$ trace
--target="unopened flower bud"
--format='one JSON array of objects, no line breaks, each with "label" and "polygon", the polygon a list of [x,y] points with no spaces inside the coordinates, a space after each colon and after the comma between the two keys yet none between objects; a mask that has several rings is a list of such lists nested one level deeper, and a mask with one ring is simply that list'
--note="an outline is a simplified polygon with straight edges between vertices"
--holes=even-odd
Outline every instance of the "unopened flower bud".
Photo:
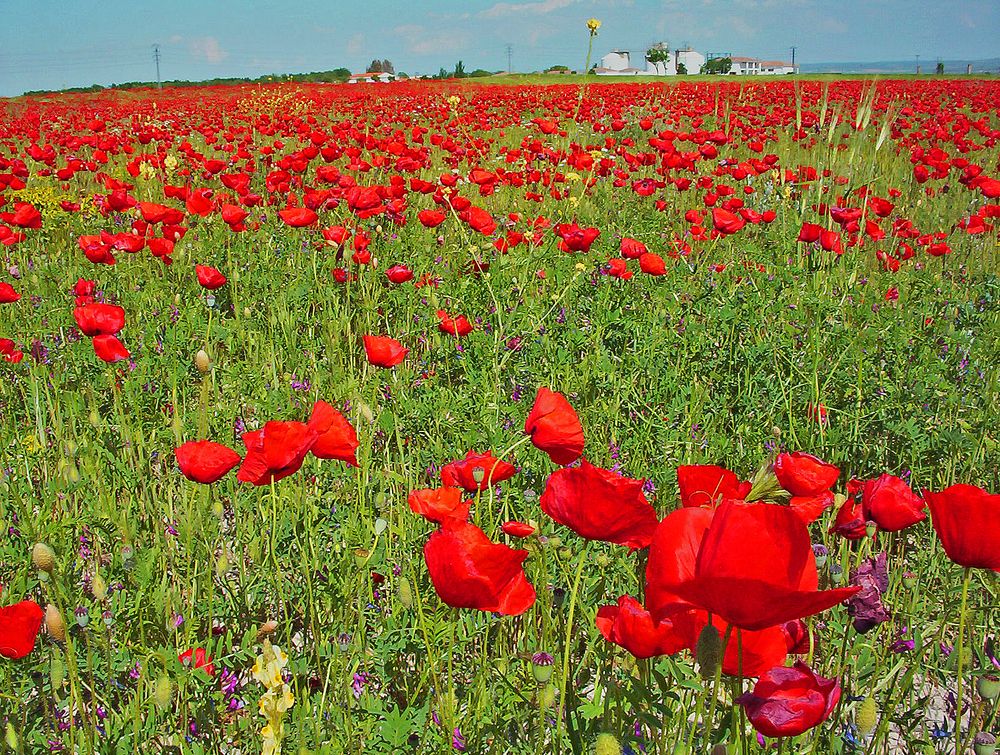
[{"label": "unopened flower bud", "polygon": [[46,607],[44,617],[44,621],[47,632],[54,639],[60,642],[65,641],[66,637],[66,624],[60,612],[56,606],[50,603]]},{"label": "unopened flower bud", "polygon": [[722,659],[723,648],[721,635],[713,625],[709,624],[704,627],[699,635],[696,646],[696,659],[699,665],[699,672],[704,679],[714,678]]},{"label": "unopened flower bud", "polygon": [[61,654],[58,652],[52,656],[50,666],[50,680],[54,691],[61,689],[65,679],[66,673],[65,665],[63,662]]},{"label": "unopened flower bud", "polygon": [[225,577],[229,573],[231,566],[230,560],[226,552],[221,553],[216,562],[215,567],[216,576],[221,579]]},{"label": "unopened flower bud", "polygon": [[153,699],[156,706],[161,710],[166,710],[171,706],[173,687],[170,677],[164,673],[157,680],[154,689]]},{"label": "unopened flower bud", "polygon": [[556,703],[557,691],[555,684],[550,683],[540,688],[538,695],[538,701],[541,708],[546,709],[550,708]]},{"label": "unopened flower bud", "polygon": [[91,592],[96,601],[101,601],[106,597],[108,589],[107,583],[99,573],[96,573],[91,581]]},{"label": "unopened flower bud", "polygon": [[4,739],[6,744],[11,751],[16,752],[18,751],[19,744],[19,740],[15,730],[11,722],[7,721],[5,728],[5,732]]},{"label": "unopened flower bud", "polygon": [[873,696],[869,694],[862,702],[857,711],[855,721],[858,731],[863,737],[867,737],[874,731],[878,721],[878,709],[877,704]]},{"label": "unopened flower bud", "polygon": [[205,374],[209,371],[210,365],[210,360],[209,356],[205,350],[201,349],[196,354],[194,358],[194,362],[197,369],[201,374]]},{"label": "unopened flower bud", "polygon": [[35,568],[40,572],[51,574],[55,566],[55,555],[53,550],[49,545],[39,542],[33,546],[31,554],[32,562]]},{"label": "unopened flower bud", "polygon": [[268,620],[259,626],[256,636],[256,640],[258,643],[273,633],[277,629],[278,625],[277,621],[273,620]]},{"label": "unopened flower bud", "polygon": [[719,743],[714,746],[711,751],[711,755],[728,755],[728,746],[724,743]]},{"label": "unopened flower bud", "polygon": [[594,748],[594,755],[621,755],[622,751],[620,744],[612,734],[608,733],[601,733],[596,737]]},{"label": "unopened flower bud", "polygon": [[545,652],[537,652],[532,657],[532,671],[534,679],[540,684],[545,684],[550,680],[553,670],[553,657],[549,654]]},{"label": "unopened flower bud", "polygon": [[409,581],[404,575],[398,580],[397,589],[397,595],[400,603],[404,609],[409,609],[412,607],[413,599],[411,586]]}]

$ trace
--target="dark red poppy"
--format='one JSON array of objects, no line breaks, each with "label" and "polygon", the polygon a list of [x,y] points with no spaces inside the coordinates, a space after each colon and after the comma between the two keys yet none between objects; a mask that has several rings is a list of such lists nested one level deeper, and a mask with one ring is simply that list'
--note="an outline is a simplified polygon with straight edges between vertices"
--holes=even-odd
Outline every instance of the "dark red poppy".
[{"label": "dark red poppy", "polygon": [[533,406],[526,419],[524,429],[531,437],[533,445],[548,454],[553,462],[560,465],[566,465],[578,459],[584,449],[584,438],[582,426],[576,413],[564,396],[545,387],[539,387]]},{"label": "dark red poppy", "polygon": [[385,274],[389,281],[395,284],[400,284],[412,280],[414,276],[413,272],[407,266],[400,264],[396,264],[386,270]]},{"label": "dark red poppy", "polygon": [[197,648],[195,649],[189,649],[178,655],[178,659],[185,668],[202,670],[210,677],[215,677],[215,668],[212,659],[204,648]]},{"label": "dark red poppy", "polygon": [[506,545],[493,543],[477,526],[453,518],[445,520],[440,529],[433,533],[424,547],[424,555],[431,580],[440,599],[449,606],[460,608],[470,608],[509,615],[521,615],[535,603],[536,592],[525,576],[522,565],[529,551],[513,549]]},{"label": "dark red poppy", "polygon": [[646,245],[635,239],[628,237],[623,237],[620,243],[620,251],[623,257],[627,259],[639,259],[648,252]]},{"label": "dark red poppy", "polygon": [[820,677],[802,662],[798,662],[791,668],[781,666],[771,669],[760,678],[752,691],[737,698],[736,702],[743,707],[751,723],[758,732],[768,737],[790,737],[799,735],[825,721],[830,715],[840,699],[841,690],[837,680]]},{"label": "dark red poppy", "polygon": [[712,506],[724,499],[745,499],[751,488],[751,482],[742,482],[735,473],[723,467],[714,465],[682,465],[676,469],[682,507]]},{"label": "dark red poppy", "polygon": [[236,478],[242,482],[249,482],[257,486],[267,485],[287,477],[298,470],[318,437],[318,433],[303,422],[268,421],[261,430],[244,433],[242,437],[247,452]]},{"label": "dark red poppy", "polygon": [[794,452],[779,454],[774,462],[773,470],[782,488],[795,496],[813,496],[828,490],[834,484],[840,473],[840,469],[806,453]]},{"label": "dark red poppy", "polygon": [[92,345],[96,356],[105,362],[110,363],[124,360],[130,358],[130,353],[119,340],[115,335],[95,335],[92,341]]},{"label": "dark red poppy", "polygon": [[297,228],[310,226],[317,222],[318,218],[317,213],[310,209],[303,207],[290,207],[278,212],[279,217],[288,226]]},{"label": "dark red poppy", "polygon": [[492,452],[480,453],[470,450],[463,459],[450,462],[441,469],[441,480],[447,486],[455,486],[460,487],[470,492],[487,489],[490,485],[499,483],[511,478],[517,472],[514,466],[493,456]]},{"label": "dark red poppy", "polygon": [[316,458],[340,460],[352,466],[358,466],[356,451],[359,445],[355,429],[343,415],[325,401],[319,400],[315,402],[308,424],[309,429],[315,432],[317,437],[310,450]]},{"label": "dark red poppy", "polygon": [[865,519],[875,522],[881,530],[890,532],[902,530],[925,519],[926,515],[924,501],[914,493],[902,479],[888,474],[883,474],[877,479],[864,481],[861,492],[861,500]]},{"label": "dark red poppy", "polygon": [[31,600],[25,600],[13,605],[0,607],[0,656],[11,659],[20,659],[30,654],[33,649],[44,619],[44,611],[38,604]]},{"label": "dark red poppy", "polygon": [[624,545],[634,550],[648,546],[651,542],[658,523],[656,513],[643,494],[643,481],[624,477],[614,472],[594,467],[585,458],[579,467],[560,469],[550,475],[540,501],[541,509],[556,521],[568,527],[582,537]]},{"label": "dark red poppy", "polygon": [[402,363],[410,350],[405,347],[398,341],[388,336],[382,336],[364,335],[363,341],[368,361],[373,365],[384,368],[390,368]]},{"label": "dark red poppy", "polygon": [[211,290],[215,290],[223,286],[227,282],[227,278],[219,271],[212,267],[198,264],[196,267],[197,278],[200,285],[206,289]]},{"label": "dark red poppy", "polygon": [[773,504],[724,501],[715,508],[684,508],[667,515],[657,528],[647,567],[647,605],[672,610],[679,599],[701,608],[744,630],[759,630],[818,613],[842,602],[856,593],[859,588],[851,587],[825,591],[818,591],[818,578],[808,530],[796,513],[788,507]]},{"label": "dark red poppy", "polygon": [[85,305],[76,307],[73,314],[78,327],[83,334],[91,337],[101,335],[115,335],[123,329],[125,324],[125,312],[122,307],[104,303],[90,303]]},{"label": "dark red poppy", "polygon": [[17,293],[11,284],[4,282],[0,282],[0,303],[13,303],[19,301],[21,297],[21,295]]},{"label": "dark red poppy", "polygon": [[464,520],[468,518],[471,502],[462,502],[462,489],[457,487],[443,487],[434,489],[423,489],[411,491],[408,497],[408,505],[412,511],[435,523],[440,523],[449,518]]},{"label": "dark red poppy", "polygon": [[867,523],[864,517],[863,506],[852,497],[845,500],[838,512],[834,522],[828,532],[838,534],[849,540],[861,540],[867,535]]},{"label": "dark red poppy", "polygon": [[473,331],[473,327],[464,314],[456,317],[449,316],[444,310],[438,310],[436,314],[439,319],[439,331],[458,337],[464,337]]},{"label": "dark red poppy", "polygon": [[175,449],[175,456],[181,473],[189,480],[203,484],[213,484],[226,475],[241,462],[241,456],[233,450],[222,444],[206,440],[199,441],[188,441]]},{"label": "dark red poppy", "polygon": [[[679,627],[670,617],[655,623],[650,613],[633,597],[626,595],[618,598],[617,605],[607,605],[599,608],[596,618],[596,626],[606,640],[622,647],[637,658],[648,658],[661,655],[672,655],[689,646],[688,637],[690,633]],[[681,621],[687,621],[687,615],[680,615]]]},{"label": "dark red poppy", "polygon": [[992,494],[981,488],[966,484],[957,484],[937,493],[925,489],[923,494],[932,514],[932,525],[940,540],[948,557],[954,562],[965,567],[990,569],[1000,573],[1000,495]]}]

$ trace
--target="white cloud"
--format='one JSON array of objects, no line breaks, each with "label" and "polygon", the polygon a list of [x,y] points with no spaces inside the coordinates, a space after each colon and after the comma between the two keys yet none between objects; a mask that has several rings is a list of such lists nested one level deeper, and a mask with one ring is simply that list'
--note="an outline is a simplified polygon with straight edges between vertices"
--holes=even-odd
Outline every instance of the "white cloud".
[{"label": "white cloud", "polygon": [[218,64],[225,60],[228,56],[228,52],[222,49],[217,39],[210,36],[191,39],[188,44],[190,52],[194,57],[202,59],[211,64]]},{"label": "white cloud", "polygon": [[365,44],[366,40],[364,34],[360,33],[356,33],[347,41],[346,48],[346,52],[350,55],[359,55],[365,48]]},{"label": "white cloud", "polygon": [[499,2],[477,14],[482,18],[489,18],[493,19],[506,16],[528,14],[543,15],[575,4],[579,0],[535,0],[537,1],[519,3]]},{"label": "white cloud", "polygon": [[392,29],[392,33],[404,40],[408,54],[423,55],[447,52],[458,52],[467,48],[468,44],[468,34],[454,29],[436,29],[432,31],[421,25],[412,24],[398,26]]}]

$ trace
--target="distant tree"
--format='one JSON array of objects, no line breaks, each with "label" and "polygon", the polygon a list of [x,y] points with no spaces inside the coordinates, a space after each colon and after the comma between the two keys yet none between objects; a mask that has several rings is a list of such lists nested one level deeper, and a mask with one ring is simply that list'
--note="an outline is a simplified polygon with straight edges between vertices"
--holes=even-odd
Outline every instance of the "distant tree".
[{"label": "distant tree", "polygon": [[464,68],[464,64],[462,60],[459,60],[456,65],[454,71],[453,78],[462,78],[466,77],[466,73]]},{"label": "distant tree", "polygon": [[679,75],[687,75],[688,71],[686,66],[683,62],[679,62],[676,67],[676,73]]},{"label": "distant tree", "polygon": [[450,77],[450,73],[441,67],[438,74],[433,78],[440,79],[446,79]]},{"label": "distant tree", "polygon": [[936,66],[935,73],[939,75],[941,75],[945,73],[944,65],[943,62],[939,61]]},{"label": "distant tree", "polygon": [[472,78],[492,76],[493,72],[483,69],[475,69],[467,75]]},{"label": "distant tree", "polygon": [[647,50],[645,59],[655,64],[669,61],[670,55],[670,50],[665,47],[655,46]]},{"label": "distant tree", "polygon": [[545,70],[552,71],[570,71],[569,67],[564,65],[554,65]]},{"label": "distant tree", "polygon": [[[728,74],[732,67],[732,61],[730,57],[710,58],[701,68],[700,72],[704,74]],[[681,68],[679,64],[678,69]]]},{"label": "distant tree", "polygon": [[391,61],[387,59],[381,60],[381,71],[387,73],[394,74],[395,70],[393,65]]},{"label": "distant tree", "polygon": [[366,72],[371,73],[379,73],[383,72],[382,61],[375,59],[369,65],[366,70]]}]

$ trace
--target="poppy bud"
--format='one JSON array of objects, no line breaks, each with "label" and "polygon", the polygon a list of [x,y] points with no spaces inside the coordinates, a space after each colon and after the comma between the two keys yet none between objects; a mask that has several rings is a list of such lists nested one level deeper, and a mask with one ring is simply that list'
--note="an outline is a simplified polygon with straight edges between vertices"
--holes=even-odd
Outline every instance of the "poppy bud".
[{"label": "poppy bud", "polygon": [[165,710],[170,707],[172,700],[172,691],[173,686],[169,675],[163,674],[157,680],[155,685],[153,697],[155,705],[161,710]]},{"label": "poppy bud", "polygon": [[679,742],[675,744],[671,755],[690,755],[690,748],[683,742]]},{"label": "poppy bud", "polygon": [[194,362],[197,369],[201,374],[206,374],[210,367],[210,358],[206,351],[202,349],[197,352],[194,359]]},{"label": "poppy bud", "polygon": [[608,733],[601,733],[596,737],[594,748],[594,755],[620,755],[622,752],[620,745],[614,736]]},{"label": "poppy bud", "polygon": [[1000,697],[1000,677],[992,675],[986,675],[978,678],[976,684],[979,695],[985,700],[994,700]]},{"label": "poppy bud", "polygon": [[996,739],[991,733],[981,732],[974,737],[973,744],[975,755],[994,755],[996,748]]},{"label": "poppy bud", "polygon": [[62,660],[61,654],[57,653],[52,656],[50,667],[50,680],[54,691],[61,689],[65,679],[65,665]]},{"label": "poppy bud", "polygon": [[15,730],[11,722],[7,721],[5,729],[5,742],[12,752],[18,752],[19,741]]},{"label": "poppy bud", "polygon": [[539,684],[545,684],[551,679],[553,668],[553,658],[550,654],[543,652],[537,652],[532,657],[532,672],[535,679]]},{"label": "poppy bud", "polygon": [[878,721],[878,710],[876,702],[873,696],[869,695],[862,702],[858,709],[855,720],[858,731],[863,737],[867,737],[874,731]]},{"label": "poppy bud", "polygon": [[89,614],[86,608],[79,606],[74,610],[74,617],[78,625],[81,629],[86,627],[89,623]]},{"label": "poppy bud", "polygon": [[63,618],[60,612],[56,606],[50,603],[46,606],[44,618],[45,627],[50,636],[54,639],[60,642],[65,641],[66,637],[66,626]]},{"label": "poppy bud", "polygon": [[216,576],[221,579],[227,575],[231,566],[230,561],[226,553],[224,551],[217,559],[215,567]]},{"label": "poppy bud", "polygon": [[257,632],[256,638],[256,642],[260,642],[266,637],[272,634],[277,629],[278,623],[273,620],[269,620],[263,623],[259,628]]},{"label": "poppy bud", "polygon": [[32,562],[35,568],[40,572],[51,574],[55,566],[55,555],[53,550],[48,544],[38,542],[33,546],[31,554]]},{"label": "poppy bud", "polygon": [[96,406],[93,406],[89,414],[88,420],[93,428],[99,428],[101,423],[101,417],[98,410]]},{"label": "poppy bud", "polygon": [[248,318],[250,317],[252,313],[250,308],[248,307],[244,307],[243,312],[244,317]]},{"label": "poppy bud", "polygon": [[98,572],[94,576],[91,582],[91,592],[96,601],[101,601],[107,596],[107,584]]},{"label": "poppy bud", "polygon": [[413,599],[411,586],[409,580],[404,576],[399,578],[397,589],[398,600],[404,609],[409,609],[412,607]]},{"label": "poppy bud", "polygon": [[913,589],[917,586],[918,580],[917,575],[913,572],[907,571],[904,572],[902,577],[904,586],[908,589]]},{"label": "poppy bud", "polygon": [[698,663],[701,676],[705,679],[714,678],[722,658],[722,638],[717,629],[709,623],[702,630],[699,635],[696,646],[696,659]]}]

